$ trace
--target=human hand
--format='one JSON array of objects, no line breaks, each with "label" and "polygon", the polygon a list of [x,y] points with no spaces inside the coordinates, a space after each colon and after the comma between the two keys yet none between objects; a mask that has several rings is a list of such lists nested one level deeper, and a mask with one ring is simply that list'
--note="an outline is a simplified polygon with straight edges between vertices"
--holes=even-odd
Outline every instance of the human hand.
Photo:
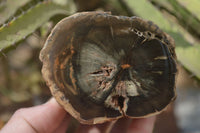
[{"label": "human hand", "polygon": [[[3,128],[0,132],[1,133],[14,133],[12,132],[21,133],[65,133],[69,125],[71,117],[63,108],[59,106],[59,105],[53,97],[51,100],[50,100],[46,103],[45,104],[33,107],[21,109],[17,110],[8,122]],[[116,122],[112,127],[110,122],[108,122],[103,124],[93,125],[84,125],[80,124],[75,132],[80,133],[99,133],[107,131],[108,131],[109,126],[113,128],[109,131],[115,133],[120,133],[124,132],[131,133],[135,132],[136,133],[152,133],[153,128],[155,119],[155,116],[153,117],[137,119],[121,119]]]}]

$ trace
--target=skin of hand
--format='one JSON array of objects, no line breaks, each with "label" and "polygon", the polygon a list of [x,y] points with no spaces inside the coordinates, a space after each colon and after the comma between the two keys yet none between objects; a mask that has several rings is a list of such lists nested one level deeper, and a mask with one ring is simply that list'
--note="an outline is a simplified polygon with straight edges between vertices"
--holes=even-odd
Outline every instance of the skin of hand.
[{"label": "skin of hand", "polygon": [[[21,133],[66,133],[66,131],[70,123],[71,117],[56,101],[54,98],[53,98],[44,104],[38,106],[26,108],[21,109],[17,110],[8,122],[2,129],[0,133],[14,133],[12,132]],[[152,132],[154,125],[155,120],[155,116],[153,116],[148,118],[132,119],[124,118],[119,120],[113,125],[111,130],[109,131],[112,133],[152,133]],[[76,133],[104,133],[109,126],[111,122],[107,122],[107,123],[95,125],[84,125],[80,124],[77,128]]]}]

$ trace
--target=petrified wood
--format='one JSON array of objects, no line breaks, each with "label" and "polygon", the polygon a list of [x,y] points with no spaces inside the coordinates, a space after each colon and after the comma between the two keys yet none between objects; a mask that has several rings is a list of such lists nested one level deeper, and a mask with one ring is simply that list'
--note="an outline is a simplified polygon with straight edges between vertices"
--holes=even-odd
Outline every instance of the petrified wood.
[{"label": "petrified wood", "polygon": [[169,35],[165,33],[156,25],[149,21],[144,20],[138,17],[113,16],[109,13],[103,12],[84,12],[75,14],[60,21],[51,32],[40,54],[40,58],[43,63],[42,74],[53,95],[61,106],[82,123],[87,124],[95,124],[117,119],[123,117],[138,118],[147,117],[161,112],[169,103],[175,99],[175,82],[177,70],[175,61],[176,57],[174,49],[175,47],[173,39]]}]

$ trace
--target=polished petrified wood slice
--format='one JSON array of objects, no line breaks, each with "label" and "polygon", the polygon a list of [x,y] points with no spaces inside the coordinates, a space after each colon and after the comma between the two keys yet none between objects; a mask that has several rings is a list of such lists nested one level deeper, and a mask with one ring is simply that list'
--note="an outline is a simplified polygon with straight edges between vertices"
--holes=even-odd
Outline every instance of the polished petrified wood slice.
[{"label": "polished petrified wood slice", "polygon": [[177,70],[175,61],[176,57],[174,49],[175,47],[173,39],[161,30],[156,25],[149,21],[136,17],[114,16],[108,13],[102,12],[84,12],[75,14],[60,21],[52,31],[45,44],[40,54],[40,58],[43,63],[43,68],[42,70],[43,76],[53,95],[60,104],[74,117],[82,123],[91,124],[101,123],[123,117],[138,118],[145,117],[156,114],[162,111],[169,103],[175,99],[175,81]]}]

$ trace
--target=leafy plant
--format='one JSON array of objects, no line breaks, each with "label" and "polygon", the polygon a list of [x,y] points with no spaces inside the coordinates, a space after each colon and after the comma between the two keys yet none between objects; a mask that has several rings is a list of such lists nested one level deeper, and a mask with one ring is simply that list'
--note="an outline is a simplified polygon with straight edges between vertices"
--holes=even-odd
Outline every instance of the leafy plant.
[{"label": "leafy plant", "polygon": [[[42,1],[44,2],[39,2],[35,5],[32,8],[32,5],[29,9],[19,16],[17,18],[14,16],[15,19],[13,19],[6,24],[2,24],[4,25],[0,28],[0,52],[2,52],[8,49],[9,49],[19,41],[26,38],[29,34],[33,33],[36,29],[40,27],[52,17],[58,14],[63,14],[68,15],[72,14],[73,11],[72,10],[68,4],[64,5],[58,5],[57,3],[50,1]],[[6,17],[4,18],[5,15],[7,10],[12,4],[8,4],[11,2],[9,0],[5,6],[7,6],[2,15],[2,22],[4,22]],[[11,11],[9,13],[10,16],[12,16],[14,10],[15,12],[16,10],[16,8],[12,9],[11,7]],[[20,0],[15,0],[15,2],[19,1],[19,3],[22,1]],[[21,4],[17,4],[15,7],[19,6]]]}]

